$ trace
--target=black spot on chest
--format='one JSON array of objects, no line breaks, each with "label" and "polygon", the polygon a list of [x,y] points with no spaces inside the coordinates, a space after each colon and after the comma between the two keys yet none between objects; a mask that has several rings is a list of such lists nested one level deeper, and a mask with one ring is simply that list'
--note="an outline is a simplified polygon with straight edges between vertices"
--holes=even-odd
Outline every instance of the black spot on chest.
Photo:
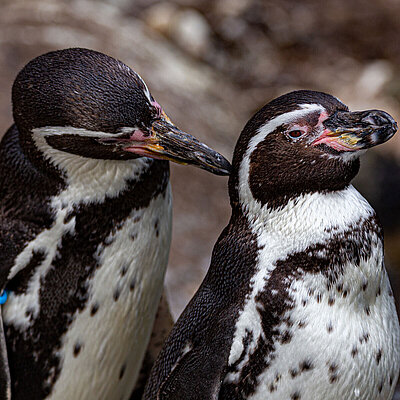
[{"label": "black spot on chest", "polygon": [[114,289],[113,296],[114,301],[118,301],[119,298],[121,293],[121,289],[118,287]]},{"label": "black spot on chest", "polygon": [[98,303],[94,303],[91,307],[90,311],[90,315],[93,316],[96,314],[99,308],[99,304]]},{"label": "black spot on chest", "polygon": [[123,364],[120,370],[119,375],[119,379],[120,381],[123,377],[125,373],[126,368],[126,364]]},{"label": "black spot on chest", "polygon": [[80,342],[76,342],[73,349],[73,353],[74,357],[77,357],[79,354],[81,350],[82,346]]},{"label": "black spot on chest", "polygon": [[291,395],[291,400],[300,400],[301,398],[300,393],[298,392],[296,392]]},{"label": "black spot on chest", "polygon": [[339,377],[338,367],[336,363],[332,363],[328,364],[328,369],[329,383],[333,384],[334,383],[338,381]]}]

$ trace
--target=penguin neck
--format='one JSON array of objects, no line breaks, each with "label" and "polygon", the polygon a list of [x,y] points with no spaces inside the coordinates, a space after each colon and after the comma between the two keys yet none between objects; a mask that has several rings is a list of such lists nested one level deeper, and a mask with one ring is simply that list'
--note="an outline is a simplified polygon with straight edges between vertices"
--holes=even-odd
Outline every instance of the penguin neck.
[{"label": "penguin neck", "polygon": [[[346,300],[357,299],[361,292],[361,300],[365,302],[365,296],[374,294],[373,290],[365,294],[362,288],[363,279],[369,279],[372,288],[378,287],[384,275],[383,264],[383,240],[381,227],[371,206],[352,185],[340,191],[323,193],[318,192],[305,194],[290,200],[280,208],[269,208],[267,204],[263,206],[257,201],[248,200],[245,204],[241,204],[241,209],[256,240],[258,250],[256,275],[252,279],[263,287],[265,280],[270,278],[275,270],[280,271],[283,267],[286,275],[289,271],[299,275],[310,274],[310,287],[319,289],[321,293],[326,290],[326,277],[349,276],[357,287]],[[316,274],[324,278],[315,281]],[[304,283],[302,287],[308,289],[308,283]]]},{"label": "penguin neck", "polygon": [[374,217],[374,211],[369,204],[353,186],[349,185],[344,189],[336,191],[307,193],[288,199],[280,208],[270,207],[268,203],[263,205],[251,196],[247,197],[245,201],[241,198],[240,207],[253,229],[259,235],[267,234],[288,242],[295,243],[299,246],[312,242],[316,243],[327,239],[332,232],[343,232],[365,220]]}]

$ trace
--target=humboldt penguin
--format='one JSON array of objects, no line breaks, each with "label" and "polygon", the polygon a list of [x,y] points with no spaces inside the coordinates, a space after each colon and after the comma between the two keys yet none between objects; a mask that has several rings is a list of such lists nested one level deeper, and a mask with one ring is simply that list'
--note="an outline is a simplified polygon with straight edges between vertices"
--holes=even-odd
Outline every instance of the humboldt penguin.
[{"label": "humboldt penguin", "polygon": [[2,308],[2,322],[0,332],[0,399],[24,400],[65,399],[127,400],[131,396],[147,346],[162,291],[171,238],[171,197],[168,160],[197,166],[216,174],[227,175],[231,166],[221,155],[173,125],[140,76],[122,62],[96,51],[74,48],[47,53],[29,62],[17,76],[12,89],[14,123],[2,139],[0,152],[0,289],[9,296]]},{"label": "humboldt penguin", "polygon": [[351,184],[359,169],[359,157],[365,150],[389,140],[398,128],[390,114],[377,110],[351,112],[339,99],[327,94],[304,90],[289,93],[270,102],[255,114],[244,127],[235,149],[229,183],[232,217],[214,247],[210,268],[199,289],[177,322],[166,342],[153,368],[145,392],[145,399],[172,400],[251,400],[388,400],[392,399],[400,367],[400,333],[393,295],[384,265],[382,228],[373,209]]}]

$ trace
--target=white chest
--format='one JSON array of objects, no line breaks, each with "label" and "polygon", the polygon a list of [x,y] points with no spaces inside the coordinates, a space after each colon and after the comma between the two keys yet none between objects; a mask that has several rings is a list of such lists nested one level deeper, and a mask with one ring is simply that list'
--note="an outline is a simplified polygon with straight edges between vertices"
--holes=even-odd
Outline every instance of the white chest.
[{"label": "white chest", "polygon": [[77,315],[64,338],[60,354],[62,361],[62,371],[48,399],[128,399],[135,383],[148,342],[162,290],[165,270],[167,265],[171,234],[171,196],[169,188],[165,197],[161,195],[152,201],[149,207],[133,213],[120,229],[110,239],[111,243],[101,253],[99,262],[101,266],[90,283],[90,300],[85,310]]},{"label": "white chest", "polygon": [[[337,195],[308,195],[296,203],[276,211],[260,210],[260,217],[250,220],[253,232],[257,232],[259,251],[256,271],[249,284],[249,290],[236,322],[228,363],[234,369],[225,378],[225,383],[240,386],[245,382],[253,388],[245,398],[254,400],[303,399],[311,400],[370,399],[388,400],[392,397],[400,365],[400,329],[389,282],[383,264],[383,251],[381,239],[369,223],[373,211],[366,201],[351,187]],[[242,372],[250,370],[255,373],[243,377]],[[330,269],[337,272],[329,274]]]},{"label": "white chest", "polygon": [[[303,398],[313,400],[358,399],[390,400],[393,395],[400,365],[400,330],[390,286],[385,270],[374,279],[369,279],[365,292],[361,286],[367,276],[364,271],[349,267],[348,273],[331,289],[327,291],[323,276],[305,275],[302,280],[292,282],[288,291],[294,303],[294,307],[285,313],[276,329],[280,333],[274,343],[274,351],[269,357],[270,367],[257,377],[259,384],[256,390],[248,399],[258,400],[265,399],[265,392],[271,400],[287,398]],[[380,266],[374,258],[364,262],[367,268],[379,270]]]}]

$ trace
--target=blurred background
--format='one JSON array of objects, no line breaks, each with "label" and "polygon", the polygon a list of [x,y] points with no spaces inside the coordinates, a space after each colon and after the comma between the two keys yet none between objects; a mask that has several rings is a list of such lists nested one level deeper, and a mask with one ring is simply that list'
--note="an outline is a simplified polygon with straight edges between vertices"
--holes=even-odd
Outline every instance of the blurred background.
[{"label": "blurred background", "polygon": [[[0,0],[0,132],[4,132],[12,122],[10,98],[11,85],[18,71],[31,59],[50,50],[75,46],[92,48],[120,59],[137,71],[147,83],[153,95],[180,128],[193,134],[231,159],[233,148],[241,129],[253,113],[271,99],[287,91],[303,88],[326,91],[338,97],[353,110],[372,108],[384,109],[400,121],[400,0],[327,0],[323,2],[315,0],[254,0],[178,0],[172,1],[142,0]],[[174,231],[167,280],[168,291],[173,314],[177,317],[197,288],[208,268],[213,245],[229,218],[230,210],[227,192],[227,178],[214,176],[198,169],[172,165],[172,179],[174,199]],[[385,229],[386,258],[398,304],[400,293],[400,133],[386,144],[370,151],[362,158],[362,170],[355,184],[376,209]]]}]

